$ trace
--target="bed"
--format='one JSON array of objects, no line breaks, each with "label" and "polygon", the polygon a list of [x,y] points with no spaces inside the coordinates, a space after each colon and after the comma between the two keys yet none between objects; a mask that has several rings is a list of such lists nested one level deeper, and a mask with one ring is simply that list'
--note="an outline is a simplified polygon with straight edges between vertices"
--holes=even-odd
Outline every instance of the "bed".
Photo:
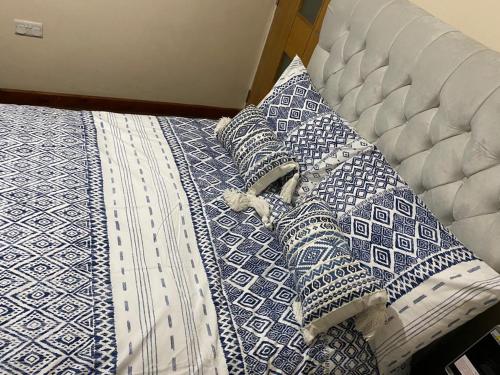
[{"label": "bed", "polygon": [[[232,212],[222,199],[224,190],[244,188],[233,161],[214,136],[214,120],[65,110],[0,104],[0,373],[121,374],[211,373],[284,374],[369,374],[378,372],[374,354],[351,320],[334,327],[312,344],[306,346],[291,306],[296,294],[278,240],[253,211]],[[500,235],[498,196],[500,174],[498,170],[500,97],[500,55],[476,43],[404,0],[334,0],[330,5],[309,69],[313,82],[328,103],[364,137],[372,141],[446,226],[465,244],[498,271],[500,264],[495,245]]]}]

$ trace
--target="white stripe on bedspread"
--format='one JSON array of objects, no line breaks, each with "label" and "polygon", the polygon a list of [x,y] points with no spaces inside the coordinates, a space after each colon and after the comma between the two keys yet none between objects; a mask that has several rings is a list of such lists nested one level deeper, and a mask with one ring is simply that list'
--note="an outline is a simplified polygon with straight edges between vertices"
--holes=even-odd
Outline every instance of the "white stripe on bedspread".
[{"label": "white stripe on bedspread", "polygon": [[155,117],[93,112],[97,130],[104,182],[104,189],[110,246],[110,261],[115,317],[118,358],[117,369],[120,374],[162,374],[169,373],[194,374],[202,373],[219,374],[228,373],[218,335],[217,320],[204,269],[199,253],[193,228],[187,198],[182,187],[174,159]]}]

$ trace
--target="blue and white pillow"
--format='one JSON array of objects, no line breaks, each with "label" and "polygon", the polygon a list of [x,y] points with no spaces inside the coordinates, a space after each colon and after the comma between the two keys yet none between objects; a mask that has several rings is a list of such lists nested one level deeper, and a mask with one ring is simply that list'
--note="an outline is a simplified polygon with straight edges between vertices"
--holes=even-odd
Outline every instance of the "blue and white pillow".
[{"label": "blue and white pillow", "polygon": [[294,201],[299,201],[307,198],[324,179],[328,175],[341,164],[351,159],[355,156],[365,151],[374,149],[373,145],[361,138],[358,138],[353,141],[333,150],[328,154],[317,161],[309,168],[301,172],[300,179],[295,194]]},{"label": "blue and white pillow", "polygon": [[315,163],[316,163],[335,151],[340,147],[353,142],[360,137],[355,132],[335,111],[330,111],[312,117],[297,126],[288,132],[283,141],[285,145],[300,165],[302,172],[312,169]]},{"label": "blue and white pillow", "polygon": [[382,283],[388,295],[388,317],[383,327],[369,340],[376,355],[380,369],[383,374],[392,372],[409,359],[413,353],[482,312],[500,299],[500,275],[476,257],[447,230],[425,206],[388,163],[380,152],[372,146],[344,161],[324,175],[308,195],[319,198],[326,203],[343,233],[347,236],[352,257],[371,270],[372,275]]},{"label": "blue and white pillow", "polygon": [[366,337],[370,337],[376,329],[385,319],[385,305],[387,301],[387,295],[379,280],[371,276],[370,269],[351,257],[349,247],[345,237],[338,228],[327,204],[318,198],[311,198],[279,216],[276,223],[276,230],[284,251],[288,266],[293,276],[298,297],[296,308],[296,315],[303,328],[304,339],[308,344],[319,334],[325,332],[331,327],[357,315],[356,324]]},{"label": "blue and white pillow", "polygon": [[215,130],[216,136],[231,156],[237,166],[245,184],[245,189],[254,195],[258,195],[271,184],[294,171],[298,171],[298,164],[286,149],[283,144],[277,140],[275,135],[268,126],[267,121],[261,110],[254,106],[248,106],[239,113],[232,119],[221,119]]},{"label": "blue and white pillow", "polygon": [[270,126],[280,140],[284,139],[288,132],[298,126],[304,121],[321,113],[327,112],[331,110],[326,101],[314,87],[307,70],[298,56],[296,56],[278,80],[272,89],[264,99],[260,102],[258,106],[264,113]]},{"label": "blue and white pillow", "polygon": [[368,149],[372,150],[373,146],[358,135],[339,114],[332,110],[312,117],[288,132],[283,141],[290,153],[300,165],[301,174],[294,201],[305,198],[323,178],[327,174],[343,162]]}]

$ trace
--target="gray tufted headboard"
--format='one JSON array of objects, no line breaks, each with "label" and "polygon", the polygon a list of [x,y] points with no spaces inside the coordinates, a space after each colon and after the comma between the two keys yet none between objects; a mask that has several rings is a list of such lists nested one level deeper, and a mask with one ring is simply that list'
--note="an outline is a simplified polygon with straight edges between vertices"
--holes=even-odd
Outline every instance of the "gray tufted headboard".
[{"label": "gray tufted headboard", "polygon": [[308,67],[314,83],[333,108],[346,118],[360,134],[377,145],[389,161],[423,199],[428,206],[457,236],[462,242],[493,267],[500,272],[500,54],[490,50],[405,0],[332,0],[324,21],[319,42]]}]

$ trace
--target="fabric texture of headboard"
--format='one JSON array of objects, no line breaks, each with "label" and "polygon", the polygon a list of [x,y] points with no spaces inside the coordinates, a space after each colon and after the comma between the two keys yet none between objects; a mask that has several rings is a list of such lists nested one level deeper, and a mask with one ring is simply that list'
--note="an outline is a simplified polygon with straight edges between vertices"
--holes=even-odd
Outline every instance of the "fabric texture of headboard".
[{"label": "fabric texture of headboard", "polygon": [[332,107],[340,113],[363,137],[376,144],[389,161],[443,223],[467,246],[498,271],[500,271],[500,132],[500,54],[487,48],[405,0],[332,0],[323,23],[320,39],[308,68],[314,83]]}]

